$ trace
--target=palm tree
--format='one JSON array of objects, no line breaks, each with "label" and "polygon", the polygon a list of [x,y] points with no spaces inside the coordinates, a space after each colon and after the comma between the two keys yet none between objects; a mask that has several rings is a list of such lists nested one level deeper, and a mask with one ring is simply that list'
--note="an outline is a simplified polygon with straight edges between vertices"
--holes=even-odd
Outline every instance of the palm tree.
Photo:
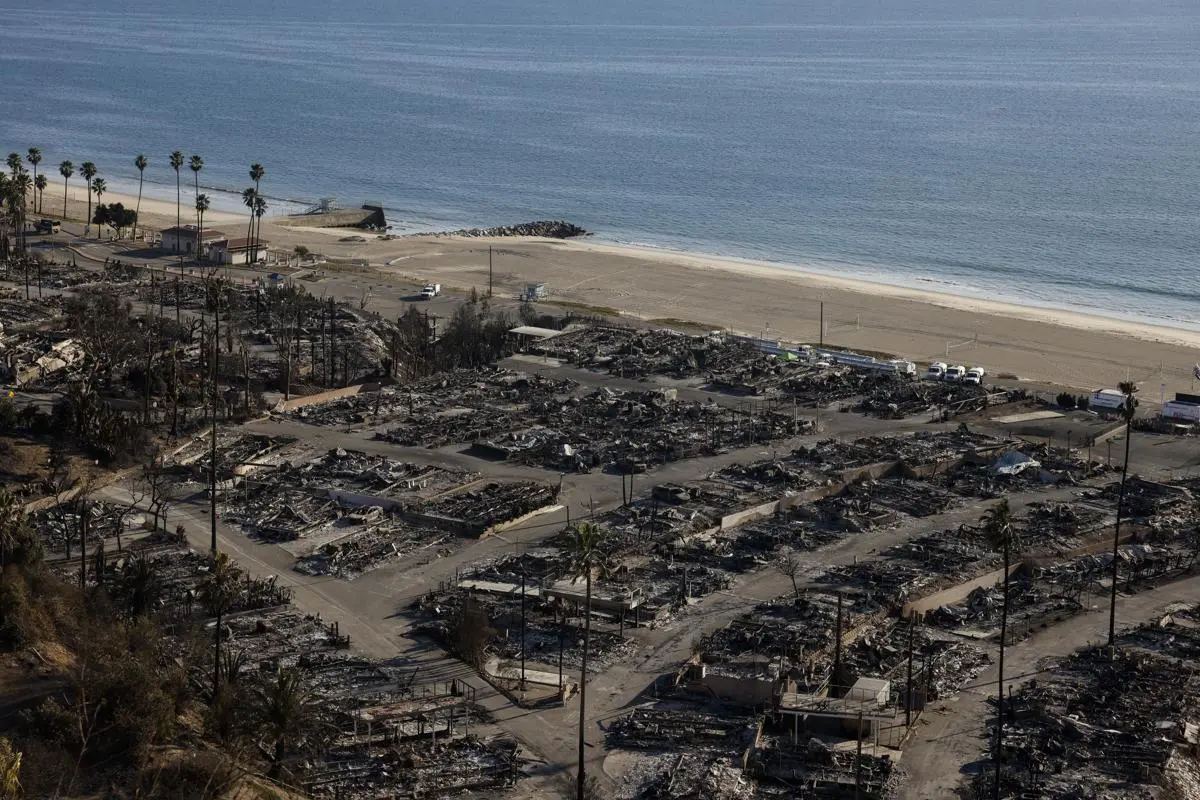
[{"label": "palm tree", "polygon": [[255,200],[257,197],[257,190],[251,186],[242,191],[241,196],[244,204],[249,210],[249,220],[247,232],[247,244],[252,241],[255,217],[254,216]]},{"label": "palm tree", "polygon": [[1134,396],[1138,390],[1134,382],[1121,382],[1118,387],[1125,396],[1125,401],[1121,411],[1125,421],[1125,455],[1120,482],[1113,544],[1111,574],[1110,603],[1108,646],[1112,648],[1115,644],[1115,614],[1117,595],[1117,576],[1119,541],[1122,514],[1124,509],[1124,502],[1130,455],[1132,421],[1135,415],[1138,402]]},{"label": "palm tree", "polygon": [[74,166],[71,161],[66,160],[60,163],[59,170],[60,175],[64,178],[64,188],[63,217],[65,221],[67,211],[67,198],[69,178],[74,174]]},{"label": "palm tree", "polygon": [[580,523],[574,528],[567,546],[568,572],[575,580],[582,576],[585,581],[584,636],[580,685],[580,706],[578,740],[577,800],[584,800],[586,787],[585,758],[587,659],[590,640],[590,610],[593,576],[602,577],[609,572],[609,561],[602,547],[606,537],[606,530],[593,523]]},{"label": "palm tree", "polygon": [[37,212],[41,213],[43,208],[44,192],[48,184],[48,180],[44,174],[38,174],[34,179],[34,184],[38,194],[37,204]]},{"label": "palm tree", "polygon": [[255,236],[255,245],[252,255],[257,262],[257,249],[260,241],[262,218],[267,211],[268,205],[265,199],[261,194],[257,194],[255,200],[254,214],[257,220],[257,232]]},{"label": "palm tree", "polygon": [[[22,168],[16,174],[12,180],[12,191],[19,205],[16,210],[20,228],[20,241],[22,253],[26,252],[26,200],[33,186],[29,173]],[[28,297],[28,280],[26,280],[26,289]],[[28,276],[28,268],[25,275]]]},{"label": "palm tree", "polygon": [[122,581],[127,597],[130,616],[135,618],[147,615],[162,597],[163,585],[154,563],[143,555],[138,555],[126,563],[122,571]]},{"label": "palm tree", "polygon": [[1003,499],[987,510],[981,519],[984,525],[984,532],[991,546],[1001,549],[1003,560],[1003,596],[1001,608],[1001,618],[998,683],[998,715],[995,748],[995,797],[1000,798],[1001,752],[1003,738],[1004,659],[1007,642],[1007,626],[1009,597],[1011,549],[1017,544],[1012,521],[1011,509],[1006,499]]},{"label": "palm tree", "polygon": [[203,236],[203,219],[204,213],[210,208],[210,200],[206,194],[199,194],[196,198],[196,209],[199,223],[196,242],[197,262],[201,261],[201,252]]},{"label": "palm tree", "polygon": [[184,162],[184,157],[181,151],[173,151],[170,157],[170,163],[177,176],[177,228],[176,246],[180,256],[180,272],[182,275],[183,269],[183,258],[182,249],[179,245],[180,239],[178,230],[181,226],[181,200],[180,177],[180,170]]},{"label": "palm tree", "polygon": [[192,155],[190,161],[189,165],[194,174],[195,184],[195,194],[198,198],[199,194],[198,176],[204,165],[203,159],[198,155]]},{"label": "palm tree", "polygon": [[85,179],[88,199],[87,215],[85,221],[85,235],[89,232],[92,216],[91,205],[92,181],[97,173],[97,169],[94,163],[89,161],[82,164],[80,168],[80,174]]},{"label": "palm tree", "polygon": [[237,596],[237,586],[240,571],[236,568],[225,553],[214,553],[209,562],[209,571],[200,584],[200,597],[208,612],[216,617],[216,625],[214,640],[213,696],[215,703],[220,693],[221,665],[221,628],[224,614],[232,608]]},{"label": "palm tree", "polygon": [[140,154],[134,159],[135,166],[139,171],[139,191],[135,214],[132,238],[136,241],[138,216],[140,216],[140,202],[142,197],[142,193],[144,180],[144,170],[148,164],[148,162],[144,154]]},{"label": "palm tree", "polygon": [[[265,174],[265,169],[260,163],[253,163],[249,170],[249,174],[254,183],[255,193],[256,197],[261,196],[260,187],[260,183]],[[257,241],[261,233],[260,229],[257,233],[252,232],[251,236],[255,241],[255,245],[251,251],[251,261],[257,261]],[[254,213],[254,209],[252,207],[252,217]]]},{"label": "palm tree", "polygon": [[40,149],[36,147],[30,147],[27,152],[26,159],[33,169],[33,174],[34,182],[36,185],[38,174],[38,166],[43,159]]},{"label": "palm tree", "polygon": [[6,164],[10,170],[13,177],[17,175],[18,171],[22,168],[22,160],[20,154],[13,152],[6,157]]},{"label": "palm tree", "polygon": [[273,743],[273,763],[268,773],[270,777],[277,777],[289,749],[304,739],[319,723],[319,710],[310,691],[305,687],[298,669],[291,667],[278,669],[270,678],[261,681],[250,691],[250,704],[259,733]]},{"label": "palm tree", "polygon": [[[99,215],[102,195],[106,192],[106,181],[102,178],[96,178],[91,185],[91,190],[96,194],[96,202],[97,214]],[[98,223],[98,236],[102,234],[102,224]]]}]

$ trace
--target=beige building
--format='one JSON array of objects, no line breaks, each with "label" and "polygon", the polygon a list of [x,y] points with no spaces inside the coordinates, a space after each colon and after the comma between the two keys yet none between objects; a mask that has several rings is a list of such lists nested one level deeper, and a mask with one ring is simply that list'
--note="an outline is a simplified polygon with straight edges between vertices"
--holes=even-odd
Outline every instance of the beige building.
[{"label": "beige building", "polygon": [[211,230],[206,228],[201,236],[199,228],[194,225],[184,225],[168,228],[162,231],[159,248],[171,253],[195,254],[200,250],[207,248],[215,243],[229,238],[227,234],[218,230]]}]

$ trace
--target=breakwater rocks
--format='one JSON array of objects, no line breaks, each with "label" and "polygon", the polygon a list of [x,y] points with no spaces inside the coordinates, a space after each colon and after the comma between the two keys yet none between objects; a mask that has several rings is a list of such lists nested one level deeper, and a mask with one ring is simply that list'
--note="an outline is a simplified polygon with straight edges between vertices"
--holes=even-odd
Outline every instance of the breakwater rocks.
[{"label": "breakwater rocks", "polygon": [[562,239],[592,235],[582,227],[565,221],[555,220],[553,221],[538,221],[514,225],[489,228],[478,228],[416,234],[413,236],[454,236],[477,237],[538,237]]}]

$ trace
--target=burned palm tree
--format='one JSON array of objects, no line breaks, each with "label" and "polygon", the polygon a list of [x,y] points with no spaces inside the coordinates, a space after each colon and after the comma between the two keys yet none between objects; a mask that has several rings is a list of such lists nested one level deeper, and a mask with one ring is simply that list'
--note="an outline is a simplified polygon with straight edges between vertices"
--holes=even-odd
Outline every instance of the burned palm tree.
[{"label": "burned palm tree", "polygon": [[305,687],[300,672],[295,668],[281,668],[268,678],[262,681],[251,690],[250,703],[258,732],[271,742],[273,750],[272,765],[268,774],[273,778],[278,775],[287,752],[306,739],[320,724],[319,710],[310,691]]},{"label": "burned palm tree", "polygon": [[209,562],[209,570],[200,584],[200,597],[208,613],[216,617],[216,628],[214,637],[213,688],[214,703],[219,701],[221,689],[221,628],[224,615],[232,609],[237,598],[237,584],[240,576],[240,572],[225,553],[214,553]]},{"label": "burned palm tree", "polygon": [[569,574],[576,580],[582,577],[585,582],[584,628],[582,663],[579,688],[580,704],[578,739],[577,793],[578,800],[584,800],[587,786],[585,771],[586,694],[588,653],[590,641],[591,603],[593,578],[606,576],[610,567],[607,555],[603,547],[606,536],[605,529],[593,523],[581,523],[574,528],[567,549],[569,564]]},{"label": "burned palm tree", "polygon": [[1001,751],[1003,743],[1003,733],[1004,713],[1003,705],[1004,691],[1004,661],[1007,638],[1008,607],[1010,596],[1010,570],[1012,551],[1019,548],[1013,525],[1011,510],[1008,501],[1004,498],[986,511],[981,520],[984,532],[991,546],[1002,552],[1003,566],[1000,641],[998,669],[998,686],[997,707],[998,711],[995,746],[995,771],[994,796],[998,799],[1000,795],[1001,765]]}]

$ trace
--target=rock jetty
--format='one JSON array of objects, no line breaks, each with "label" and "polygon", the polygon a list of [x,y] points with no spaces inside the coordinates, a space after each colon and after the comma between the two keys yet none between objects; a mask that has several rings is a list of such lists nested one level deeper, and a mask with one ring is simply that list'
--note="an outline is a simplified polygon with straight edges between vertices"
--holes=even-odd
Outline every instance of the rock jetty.
[{"label": "rock jetty", "polygon": [[452,231],[411,234],[415,236],[452,236],[475,237],[538,237],[562,239],[591,235],[585,229],[572,223],[559,220],[544,220],[514,225],[489,228],[462,229]]}]

